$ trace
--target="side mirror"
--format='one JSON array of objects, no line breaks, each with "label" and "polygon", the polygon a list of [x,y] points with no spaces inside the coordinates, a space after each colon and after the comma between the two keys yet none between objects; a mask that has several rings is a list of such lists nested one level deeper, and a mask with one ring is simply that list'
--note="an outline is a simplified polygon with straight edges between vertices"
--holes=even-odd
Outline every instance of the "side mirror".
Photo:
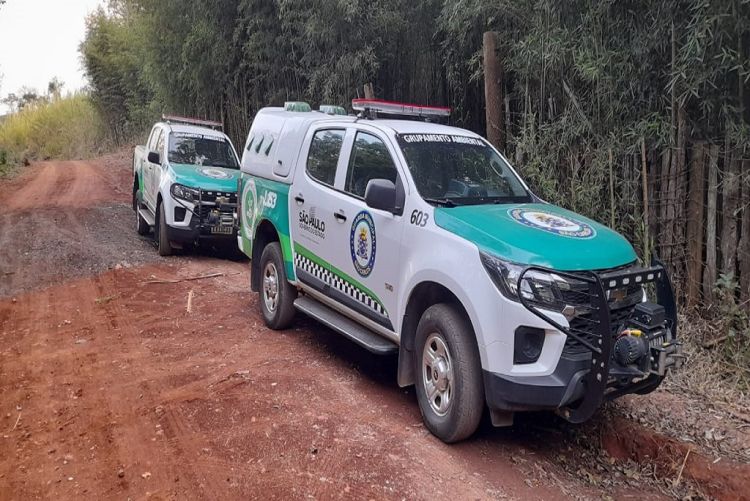
[{"label": "side mirror", "polygon": [[160,165],[161,163],[160,154],[156,152],[149,152],[147,158],[148,162],[154,164]]},{"label": "side mirror", "polygon": [[365,193],[365,202],[367,206],[371,208],[390,212],[394,212],[396,208],[397,192],[395,184],[391,181],[386,179],[373,179],[368,182]]}]

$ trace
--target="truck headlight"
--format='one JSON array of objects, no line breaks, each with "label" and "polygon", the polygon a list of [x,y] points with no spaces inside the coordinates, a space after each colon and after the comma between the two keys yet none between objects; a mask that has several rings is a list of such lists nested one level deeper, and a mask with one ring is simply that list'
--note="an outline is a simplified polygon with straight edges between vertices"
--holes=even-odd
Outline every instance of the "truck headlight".
[{"label": "truck headlight", "polygon": [[173,184],[170,189],[172,196],[178,199],[193,203],[200,195],[198,190],[179,184]]},{"label": "truck headlight", "polygon": [[[570,281],[551,273],[532,270],[525,274],[521,286],[520,294],[523,298],[533,302],[546,309],[557,311],[562,311],[566,305],[563,295],[563,291],[571,289]],[[503,260],[495,256],[482,252],[480,254],[482,262],[490,277],[501,293],[506,297],[514,301],[519,301],[518,280],[525,267],[520,265]]]}]

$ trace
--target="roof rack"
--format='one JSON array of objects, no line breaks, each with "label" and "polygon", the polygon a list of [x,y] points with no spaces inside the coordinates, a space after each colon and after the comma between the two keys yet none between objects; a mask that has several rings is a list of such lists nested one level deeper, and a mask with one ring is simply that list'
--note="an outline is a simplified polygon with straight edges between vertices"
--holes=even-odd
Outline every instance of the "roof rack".
[{"label": "roof rack", "polygon": [[161,119],[167,123],[193,125],[203,127],[208,127],[213,129],[223,131],[223,123],[219,122],[195,118],[186,117],[175,115],[168,115],[164,114]]},{"label": "roof rack", "polygon": [[379,115],[393,115],[406,118],[420,118],[424,120],[439,119],[445,119],[451,115],[451,108],[447,107],[431,106],[411,104],[390,101],[379,99],[360,99],[352,100],[352,108],[356,111],[360,111],[363,118],[374,119]]}]

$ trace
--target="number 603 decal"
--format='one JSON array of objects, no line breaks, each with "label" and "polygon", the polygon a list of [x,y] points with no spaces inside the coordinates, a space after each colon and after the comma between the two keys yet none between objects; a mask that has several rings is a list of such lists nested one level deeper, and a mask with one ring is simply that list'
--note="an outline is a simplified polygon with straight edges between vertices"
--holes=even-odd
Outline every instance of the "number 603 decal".
[{"label": "number 603 decal", "polygon": [[414,210],[411,214],[410,223],[416,226],[422,227],[426,226],[429,220],[429,214],[419,210]]}]

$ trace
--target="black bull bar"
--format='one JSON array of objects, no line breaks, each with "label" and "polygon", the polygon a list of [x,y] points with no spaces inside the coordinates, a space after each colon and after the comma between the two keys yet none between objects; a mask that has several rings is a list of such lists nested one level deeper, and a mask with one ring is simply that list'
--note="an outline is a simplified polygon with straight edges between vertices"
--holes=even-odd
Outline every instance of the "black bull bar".
[{"label": "black bull bar", "polygon": [[[606,272],[562,272],[538,266],[528,266],[518,277],[517,290],[521,304],[532,313],[579,343],[592,354],[590,370],[581,378],[584,388],[583,397],[576,402],[558,411],[568,422],[579,423],[588,420],[596,411],[604,400],[609,400],[627,393],[644,394],[654,390],[663,381],[666,364],[677,365],[682,358],[677,340],[677,309],[672,285],[665,266],[655,258],[649,268],[636,267]],[[658,369],[639,381],[623,387],[612,384],[610,370],[613,361],[612,352],[616,334],[612,331],[622,326],[613,324],[608,297],[610,292],[632,284],[653,285],[656,293],[656,302],[664,308],[666,318],[664,327],[669,334],[669,354],[674,356],[667,360],[664,347],[651,348],[662,353],[651,353]],[[527,297],[521,292],[524,281],[528,281],[527,285],[531,284],[528,275],[536,272],[553,275],[582,284],[586,284],[588,301],[586,305],[588,328],[584,331],[579,328],[565,327],[545,313],[545,305]]]}]

